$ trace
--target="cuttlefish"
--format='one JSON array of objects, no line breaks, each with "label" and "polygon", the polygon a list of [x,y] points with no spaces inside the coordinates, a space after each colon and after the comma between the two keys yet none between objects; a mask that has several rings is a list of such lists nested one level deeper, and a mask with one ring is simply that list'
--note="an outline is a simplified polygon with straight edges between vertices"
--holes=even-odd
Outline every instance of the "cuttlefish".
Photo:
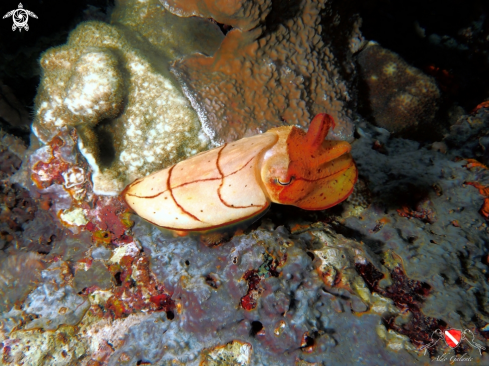
[{"label": "cuttlefish", "polygon": [[336,125],[329,114],[318,114],[311,122],[307,132],[295,126],[273,128],[262,134],[232,142],[194,156],[172,166],[139,179],[128,185],[122,194],[126,202],[139,216],[160,227],[181,232],[205,232],[245,221],[254,221],[263,215],[270,206],[271,202],[299,207],[306,210],[323,210],[342,202],[352,193],[357,177],[357,169],[350,153],[351,145],[345,141],[324,140],[329,131]]}]

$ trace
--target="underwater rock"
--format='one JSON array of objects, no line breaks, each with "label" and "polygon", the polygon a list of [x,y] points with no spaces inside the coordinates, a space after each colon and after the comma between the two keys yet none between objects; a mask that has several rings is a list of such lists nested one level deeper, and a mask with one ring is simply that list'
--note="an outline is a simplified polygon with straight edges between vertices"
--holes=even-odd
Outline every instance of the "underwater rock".
[{"label": "underwater rock", "polygon": [[[33,225],[32,221],[36,216],[37,206],[26,190],[15,184],[10,184],[8,179],[0,180],[0,249],[4,248],[9,243],[19,242],[20,247],[28,246],[31,239],[29,234],[32,233],[34,237],[39,238],[43,237],[43,239],[35,244],[43,245],[53,233],[49,232],[43,233],[32,232],[29,228]],[[0,157],[6,156],[0,153]]]},{"label": "underwater rock", "polygon": [[371,114],[376,124],[394,133],[401,133],[410,132],[419,127],[426,127],[433,119],[438,108],[438,100],[440,96],[440,92],[434,79],[424,74],[419,70],[408,64],[398,55],[382,47],[375,42],[371,42],[358,54],[358,62],[362,81],[365,85],[365,97],[367,106],[363,107],[367,114]]},{"label": "underwater rock", "polygon": [[78,340],[76,328],[67,326],[55,331],[40,332],[36,330],[28,331],[13,331],[8,339],[3,340],[3,351],[2,360],[4,365],[17,365],[23,363],[27,365],[38,366],[42,366],[46,365],[46,360],[49,360],[49,365],[58,366],[65,366],[77,364],[84,358],[88,348]]},{"label": "underwater rock", "polygon": [[73,283],[75,291],[78,293],[84,290],[84,289],[96,286],[98,289],[105,290],[112,288],[115,282],[114,278],[110,272],[105,264],[101,261],[95,261],[88,266],[80,266],[76,271],[74,277],[74,283]]},{"label": "underwater rock", "polygon": [[23,310],[25,313],[36,317],[26,325],[25,329],[32,329],[41,328],[45,330],[55,330],[62,325],[74,325],[78,324],[90,306],[90,302],[77,294],[72,286],[67,283],[72,277],[66,262],[58,261],[50,266],[45,270],[41,272],[43,282],[38,288],[31,292],[24,303]]},{"label": "underwater rock", "polygon": [[[91,306],[77,325],[83,337],[77,341],[76,349],[89,349],[92,361],[112,365],[142,361],[155,363],[178,362],[192,365],[209,360],[210,355],[225,357],[220,348],[238,341],[251,345],[250,364],[272,365],[321,362],[327,354],[331,364],[345,364],[345,354],[350,355],[347,362],[354,363],[368,356],[375,363],[409,363],[412,359],[429,360],[416,350],[429,343],[432,332],[442,326],[481,328],[486,324],[484,315],[470,305],[477,301],[472,294],[464,294],[462,288],[467,282],[485,295],[485,286],[480,278],[484,264],[477,265],[465,274],[459,258],[477,263],[485,256],[480,244],[480,238],[464,227],[472,222],[484,229],[478,210],[484,199],[473,186],[462,187],[460,181],[479,178],[481,184],[489,185],[489,180],[477,170],[473,171],[447,159],[458,150],[442,154],[422,148],[416,142],[391,138],[387,130],[365,126],[357,132],[360,138],[352,145],[364,186],[356,192],[357,197],[343,207],[348,209],[330,225],[319,222],[313,224],[290,218],[290,230],[265,223],[246,234],[237,235],[221,246],[207,247],[193,237],[172,237],[137,218],[135,227],[127,223],[120,202],[114,197],[97,197],[85,211],[89,222],[82,233],[55,240],[46,260],[67,261],[65,279],[69,282],[47,290],[49,294],[59,296],[58,300],[48,301],[47,309],[56,309],[66,300],[86,299],[82,308]],[[5,327],[60,326],[56,332],[64,331],[66,322],[73,323],[80,315],[70,313],[69,319],[53,310],[30,322],[13,313],[4,317]],[[405,211],[399,199],[409,193],[409,182],[417,186],[431,185],[434,178],[439,186],[428,198],[414,191]],[[472,203],[460,212],[459,198],[448,201],[438,195],[440,186],[442,194],[463,195]],[[62,157],[61,148],[71,151],[68,143],[62,146],[47,144],[48,155]],[[47,283],[30,285],[29,299],[40,299],[39,290]],[[426,244],[418,243],[418,231],[431,229],[437,234],[427,233]],[[10,337],[21,340],[15,354],[25,340],[17,329]],[[450,243],[440,244],[439,234],[449,236]],[[360,334],[369,341],[352,342]],[[41,331],[33,341],[35,345],[45,332]],[[443,271],[447,282],[442,282],[438,270]],[[388,215],[382,205],[390,202]],[[447,296],[456,298],[453,303],[446,302]],[[450,270],[436,269],[444,263]],[[443,253],[436,252],[437,245],[443,247]],[[452,185],[447,177],[457,176]],[[458,228],[452,224],[453,219],[459,222]],[[467,242],[475,243],[466,250]],[[114,322],[109,327],[106,317]],[[419,260],[427,263],[419,268]],[[455,212],[442,215],[447,209]],[[416,171],[416,180],[410,173]],[[477,321],[468,320],[473,315]]]},{"label": "underwater rock", "polygon": [[[391,137],[384,129],[359,127],[360,138],[352,144],[352,151],[360,173],[367,182],[372,194],[372,204],[357,217],[347,217],[344,223],[351,232],[362,236],[365,244],[377,253],[383,253],[383,265],[389,269],[392,284],[381,291],[372,281],[370,287],[372,291],[379,291],[399,304],[405,303],[404,317],[409,313],[412,320],[399,324],[400,319],[389,321],[389,328],[409,337],[414,345],[429,344],[432,331],[442,326],[459,329],[474,329],[478,343],[483,343],[487,337],[480,329],[489,322],[484,307],[477,306],[479,299],[487,299],[489,292],[487,281],[487,221],[478,211],[486,198],[467,182],[478,181],[485,186],[489,184],[489,172],[481,167],[467,168],[467,161],[454,159],[462,151],[453,149],[444,154],[421,146],[417,142]],[[384,277],[375,271],[361,269],[364,278]],[[376,141],[383,146],[383,151],[376,151]],[[466,145],[472,146],[478,144],[476,140]],[[420,331],[419,324],[423,324],[424,332]],[[461,126],[470,127],[465,121]]]},{"label": "underwater rock", "polygon": [[18,301],[22,301],[25,297],[30,292],[36,287],[38,282],[41,278],[41,271],[45,269],[46,264],[43,260],[43,256],[37,253],[27,252],[21,252],[17,254],[11,254],[7,257],[3,257],[0,262],[0,312],[8,311]]},{"label": "underwater rock", "polygon": [[[272,4],[270,0],[220,2],[216,4],[203,0],[192,1],[162,0],[165,7],[174,13],[183,16],[211,17],[226,28],[235,27],[227,33],[219,49],[213,56],[194,54],[174,62],[172,70],[182,85],[187,96],[198,113],[207,134],[217,143],[229,142],[283,125],[298,125],[306,127],[313,116],[319,113],[329,113],[338,125],[330,134],[330,139],[351,140],[353,131],[349,106],[357,98],[350,88],[349,78],[354,74],[354,65],[347,60],[356,49],[349,44],[356,42],[349,39],[343,39],[342,50],[337,52],[328,38],[325,23],[349,22],[356,18],[352,16],[341,17],[328,1],[296,1]],[[358,39],[359,32],[354,20],[349,35],[352,39]],[[346,55],[346,57],[337,59],[335,55]]]},{"label": "underwater rock", "polygon": [[[250,364],[274,365],[278,363],[285,365],[294,365],[297,358],[311,362],[320,362],[327,352],[331,364],[345,364],[344,354],[349,354],[351,363],[368,353],[367,348],[377,342],[382,354],[377,357],[388,363],[395,357],[410,357],[405,351],[399,356],[379,345],[384,342],[375,335],[375,327],[370,324],[380,321],[381,317],[394,312],[392,302],[382,296],[370,293],[366,285],[362,291],[364,300],[334,284],[327,291],[318,271],[320,263],[312,260],[308,252],[312,249],[322,250],[328,241],[332,249],[337,248],[339,258],[348,255],[352,262],[350,270],[332,262],[331,267],[337,267],[339,277],[353,278],[353,282],[364,283],[358,274],[348,274],[349,270],[355,272],[355,260],[362,264],[373,257],[356,242],[357,254],[352,256],[351,243],[339,237],[335,240],[330,230],[323,234],[324,228],[307,227],[302,231],[291,236],[283,226],[271,231],[260,228],[246,235],[236,236],[228,243],[221,246],[209,248],[191,238],[171,238],[139,219],[132,231],[140,240],[144,250],[151,257],[151,269],[175,299],[177,311],[171,325],[153,322],[151,334],[161,334],[167,329],[178,329],[178,340],[171,342],[174,333],[167,332],[161,342],[182,349],[167,356],[159,346],[159,357],[155,352],[151,362],[160,362],[174,356],[179,362],[191,364],[189,356],[199,354],[202,361],[208,357],[208,349],[238,340],[251,344],[252,352]],[[137,346],[148,330],[143,324],[134,326],[132,332],[138,332],[140,337],[130,336],[117,354],[126,353],[129,360],[134,360],[136,352],[141,352],[141,347]],[[362,328],[361,332],[371,332],[370,346],[351,342],[351,337]],[[378,307],[379,299],[384,299],[385,308]],[[356,310],[363,313],[362,318],[355,315]],[[375,311],[366,311],[372,306]]]},{"label": "underwater rock", "polygon": [[269,13],[272,9],[272,0],[267,0],[263,1],[245,0],[220,1],[208,0],[192,0],[188,1],[176,0],[162,0],[162,2],[167,9],[181,17],[187,17],[196,16],[214,19],[221,23],[244,31],[248,31],[254,28],[264,22]]},{"label": "underwater rock", "polygon": [[456,154],[461,157],[478,159],[487,165],[489,161],[488,157],[489,151],[488,137],[489,133],[489,108],[481,108],[469,115],[461,116],[450,128],[449,133],[445,136],[443,141],[447,144],[449,155],[453,156]]},{"label": "underwater rock", "polygon": [[202,354],[202,358],[201,365],[206,366],[212,366],[222,364],[232,364],[242,366],[249,365],[251,360],[252,347],[248,343],[237,340],[234,340],[224,345],[218,345],[210,349],[205,350]]},{"label": "underwater rock", "polygon": [[3,130],[0,130],[0,178],[3,179],[9,177],[17,171],[20,167],[22,161],[25,157],[26,149],[25,143],[19,138],[4,132]]},{"label": "underwater rock", "polygon": [[[198,117],[169,72],[168,67],[170,61],[189,52],[212,53],[219,44],[219,37],[214,37],[215,42],[197,42],[199,32],[220,35],[217,25],[201,19],[182,19],[165,11],[157,1],[140,2],[134,1],[120,2],[113,18],[114,25],[97,22],[81,23],[70,35],[67,44],[47,50],[41,57],[42,77],[36,100],[36,109],[33,131],[44,144],[48,144],[63,126],[75,127],[78,135],[78,147],[92,168],[93,191],[98,194],[117,195],[126,184],[155,170],[160,169],[205,149],[210,142],[202,131]],[[160,30],[167,28],[168,32],[157,37],[151,27]],[[146,18],[151,19],[145,27],[141,26]],[[181,36],[179,31],[188,36]]]}]

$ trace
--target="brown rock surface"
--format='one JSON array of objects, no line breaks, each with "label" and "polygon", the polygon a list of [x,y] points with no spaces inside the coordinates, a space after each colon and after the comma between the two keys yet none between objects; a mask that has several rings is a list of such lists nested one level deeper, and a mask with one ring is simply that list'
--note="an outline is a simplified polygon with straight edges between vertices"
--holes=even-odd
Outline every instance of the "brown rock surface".
[{"label": "brown rock surface", "polygon": [[[331,9],[331,3],[325,0],[316,1],[310,0],[289,2],[285,4],[275,4],[271,10],[269,0],[241,1],[226,2],[218,6],[210,6],[208,1],[189,1],[167,0],[162,2],[168,10],[183,16],[195,15],[207,18],[211,17],[218,23],[236,27],[228,32],[218,51],[212,57],[196,53],[175,62],[172,70],[182,85],[187,96],[198,113],[205,130],[214,142],[231,141],[282,125],[300,125],[305,127],[314,115],[323,112],[331,114],[337,123],[333,138],[349,139],[353,135],[347,104],[354,99],[349,90],[349,85],[342,74],[343,61],[336,59],[328,36],[333,20],[340,22],[338,14]],[[358,28],[353,26],[342,52],[350,54],[356,50],[347,46],[360,38]]]},{"label": "brown rock surface", "polygon": [[377,125],[395,133],[407,132],[428,124],[432,121],[438,108],[438,100],[440,96],[440,92],[434,79],[424,74],[418,69],[410,65],[398,55],[382,47],[372,41],[359,55],[358,60],[363,81],[368,91],[367,99],[370,111]]}]

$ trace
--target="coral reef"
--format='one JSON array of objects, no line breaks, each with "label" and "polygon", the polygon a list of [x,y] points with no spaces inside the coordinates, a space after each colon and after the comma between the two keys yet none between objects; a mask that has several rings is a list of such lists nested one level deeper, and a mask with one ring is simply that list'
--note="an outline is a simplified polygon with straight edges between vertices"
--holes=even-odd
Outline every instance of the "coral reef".
[{"label": "coral reef", "polygon": [[[372,206],[358,217],[350,217],[345,220],[346,227],[361,235],[366,242],[385,253],[396,254],[384,260],[384,265],[391,268],[397,263],[401,264],[407,277],[426,283],[412,282],[407,284],[414,292],[411,296],[413,300],[402,299],[401,303],[407,304],[407,311],[413,319],[400,327],[396,322],[390,324],[391,328],[410,337],[413,343],[426,342],[429,337],[423,340],[419,331],[419,324],[425,324],[432,328],[443,327],[466,328],[474,330],[485,339],[486,335],[481,329],[489,320],[484,309],[475,305],[482,299],[487,299],[488,294],[485,258],[487,254],[486,240],[487,226],[485,218],[478,213],[485,197],[480,198],[478,191],[466,183],[477,180],[485,185],[489,176],[484,169],[467,170],[465,160],[451,161],[463,151],[473,156],[478,141],[461,139],[460,129],[454,128],[452,134],[445,139],[453,147],[445,154],[420,148],[418,143],[400,139],[392,139],[382,130],[361,131],[362,138],[354,143],[353,154],[364,177],[368,180],[375,198]],[[486,133],[489,115],[485,112],[480,114],[479,123],[465,130],[475,134]],[[391,272],[391,278],[397,282],[397,286],[406,286],[405,280],[394,278],[400,275]],[[373,149],[376,141],[380,141],[386,152],[378,152]],[[460,122],[460,126],[471,126],[466,122],[473,120],[473,116],[467,116]],[[418,296],[427,296],[420,306]],[[404,169],[409,165],[409,173]]]},{"label": "coral reef", "polygon": [[[357,130],[359,137],[353,144],[352,154],[357,161],[361,182],[349,200],[332,211],[302,212],[297,209],[272,207],[269,214],[246,233],[237,234],[220,246],[207,246],[195,237],[174,237],[135,217],[133,222],[119,198],[96,196],[91,190],[90,180],[85,177],[87,166],[80,163],[75,150],[77,136],[64,129],[45,148],[34,150],[26,169],[45,163],[36,173],[41,184],[30,188],[40,196],[36,216],[45,213],[46,220],[61,211],[78,208],[87,223],[59,230],[49,247],[27,246],[29,260],[36,262],[35,271],[24,273],[18,291],[1,289],[6,295],[0,316],[2,326],[3,362],[39,365],[48,357],[55,364],[115,365],[144,363],[217,364],[224,362],[246,365],[289,365],[322,363],[326,357],[331,365],[354,364],[366,359],[368,364],[410,364],[429,361],[429,357],[452,352],[441,342],[425,353],[423,349],[437,329],[468,329],[473,332],[476,345],[485,345],[487,320],[484,309],[487,303],[487,225],[479,210],[485,198],[469,182],[476,182],[484,187],[489,185],[489,171],[473,160],[455,160],[456,156],[480,157],[484,153],[477,139],[464,140],[473,136],[486,136],[489,132],[489,112],[481,107],[476,115],[463,117],[443,142],[447,148],[445,155],[415,142],[391,137],[386,130],[362,123]],[[15,253],[2,262],[3,274],[7,286],[18,275],[20,257]],[[463,342],[455,351],[486,363],[487,355]],[[49,253],[42,255],[31,252],[47,249]],[[44,200],[60,201],[49,205],[43,205]],[[66,197],[52,195],[61,191],[66,192]],[[75,187],[85,191],[77,196]]]},{"label": "coral reef", "polygon": [[[310,227],[292,236],[282,227],[275,230],[260,228],[247,235],[234,237],[229,244],[218,247],[209,248],[190,239],[169,238],[148,224],[140,222],[133,229],[134,233],[141,241],[144,251],[150,255],[152,269],[170,292],[177,305],[177,312],[172,322],[146,322],[133,326],[122,347],[112,355],[109,364],[116,364],[122,355],[132,362],[141,359],[154,363],[174,360],[182,363],[193,364],[199,359],[203,362],[229,342],[236,347],[237,340],[251,346],[251,356],[242,355],[250,358],[250,364],[277,364],[294,365],[297,358],[311,362],[319,362],[327,351],[331,363],[341,363],[342,352],[336,348],[344,347],[353,353],[352,360],[367,351],[342,340],[350,338],[356,330],[348,327],[357,322],[350,306],[361,312],[366,309],[359,297],[346,291],[331,290],[335,295],[323,289],[324,284],[317,272],[312,269],[320,264],[314,264],[307,252],[308,247],[336,246],[336,241],[330,232],[323,234],[323,229]],[[158,334],[161,339],[157,342],[151,341],[155,346],[151,354],[138,345],[149,341],[147,334]],[[250,295],[249,286],[256,288],[253,297],[254,306],[249,308],[243,298]],[[363,315],[362,319],[370,317],[380,319],[379,313],[384,313],[390,307],[385,306],[381,310]],[[365,261],[370,255],[359,249],[355,261]],[[392,362],[393,351],[386,351],[382,356],[386,362]],[[167,351],[158,344],[166,344],[170,347]],[[334,336],[327,330],[335,328]],[[361,292],[368,295],[368,289],[364,288]],[[375,333],[375,327],[371,327],[372,337]],[[347,318],[338,317],[337,311]]]},{"label": "coral reef", "polygon": [[7,242],[14,241],[22,231],[26,229],[23,225],[33,219],[36,210],[36,206],[33,201],[28,192],[13,184],[8,179],[19,169],[26,150],[25,146],[21,140],[5,133],[0,129],[0,217],[1,221],[0,226],[0,249],[4,247]]},{"label": "coral reef", "polygon": [[47,330],[55,330],[61,325],[74,325],[78,324],[90,306],[89,301],[76,293],[72,286],[67,283],[71,280],[70,268],[64,261],[59,261],[54,263],[45,270],[41,272],[43,283],[37,288],[31,292],[25,301],[23,311],[28,315],[35,318],[26,325],[25,329],[30,329],[41,328]]},{"label": "coral reef", "polygon": [[40,271],[45,268],[45,264],[43,260],[43,256],[37,253],[27,252],[15,254],[11,254],[7,257],[2,258],[0,263],[1,273],[1,279],[0,294],[1,296],[0,311],[5,312],[9,311],[17,302],[23,300],[36,286],[41,277]]},{"label": "coral reef", "polygon": [[[199,116],[208,135],[216,142],[228,142],[282,125],[298,125],[306,127],[314,115],[324,112],[331,114],[337,123],[337,127],[330,136],[345,140],[351,139],[353,131],[348,105],[354,102],[356,96],[348,86],[355,69],[348,59],[357,48],[335,53],[351,55],[338,59],[334,56],[335,48],[326,33],[332,29],[322,24],[339,22],[340,15],[328,1],[296,1],[272,6],[272,0],[223,2],[163,0],[165,7],[176,14],[183,16],[198,16],[212,19],[233,29],[228,32],[218,51],[212,56],[197,54],[175,61],[172,69]],[[359,37],[359,32],[349,30],[346,42],[354,44]],[[355,29],[356,21],[354,17],[346,16],[340,20]]]},{"label": "coral reef", "polygon": [[373,42],[370,43],[360,52],[357,59],[362,77],[362,82],[366,85],[365,89],[368,109],[377,125],[395,133],[410,131],[411,132],[419,126],[425,128],[433,119],[438,108],[438,100],[440,96],[440,92],[434,79],[424,74],[419,70],[406,63],[401,57]]},{"label": "coral reef", "polygon": [[[239,229],[213,244],[197,235],[164,232],[130,212],[117,192],[126,181],[194,153],[210,144],[203,128],[217,141],[253,133],[276,124],[302,124],[319,107],[343,117],[339,135],[353,137],[348,109],[355,101],[353,56],[363,45],[359,18],[348,16],[348,2],[338,2],[242,0],[220,2],[165,0],[168,11],[155,0],[117,2],[111,25],[99,22],[80,23],[65,45],[47,51],[42,58],[43,76],[36,107],[35,133],[27,150],[22,141],[0,131],[0,363],[7,365],[220,365],[425,364],[458,355],[480,364],[488,364],[489,318],[489,250],[487,246],[489,207],[489,107],[483,102],[469,115],[457,114],[443,140],[422,144],[396,136],[357,117],[352,153],[360,177],[350,198],[328,210],[306,211],[296,207],[271,204],[268,213],[244,231]],[[432,80],[411,69],[394,55],[376,49],[412,77],[399,89],[433,106]],[[461,329],[468,337],[453,349],[437,335],[450,328]],[[288,149],[293,163],[300,164],[308,151],[300,142]],[[185,95],[190,97],[206,125],[202,127]],[[156,151],[158,143],[166,143],[152,161],[144,154]],[[171,70],[171,66],[183,83],[183,92]],[[436,110],[425,106],[424,113],[429,117]],[[340,35],[336,41],[327,39],[329,34]],[[132,148],[130,158],[123,153]]]},{"label": "coral reef", "polygon": [[[202,132],[198,118],[168,70],[168,62],[188,52],[200,52],[211,53],[217,48],[219,39],[200,43],[196,39],[200,32],[221,34],[217,27],[208,21],[196,19],[184,20],[167,12],[155,1],[143,2],[127,1],[120,4],[113,18],[114,25],[97,22],[82,23],[71,33],[66,45],[50,49],[44,53],[40,61],[43,72],[41,83],[36,99],[36,111],[33,130],[43,143],[49,143],[63,126],[75,127],[79,137],[78,146],[93,170],[92,176],[95,194],[117,195],[125,185],[137,178],[194,154],[206,148],[210,140]],[[163,36],[156,37],[149,29],[163,26],[175,28]],[[189,41],[182,41],[174,35],[180,31],[189,34]],[[151,19],[144,28],[137,23],[147,18]]]}]

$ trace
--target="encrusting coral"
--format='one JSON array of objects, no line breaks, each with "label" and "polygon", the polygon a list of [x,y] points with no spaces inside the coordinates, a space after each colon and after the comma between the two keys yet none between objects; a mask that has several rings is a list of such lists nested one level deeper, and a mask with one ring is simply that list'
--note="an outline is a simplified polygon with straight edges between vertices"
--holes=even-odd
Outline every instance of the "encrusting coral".
[{"label": "encrusting coral", "polygon": [[[338,123],[330,137],[346,140],[351,139],[353,130],[347,105],[356,99],[349,89],[349,83],[342,69],[349,69],[349,78],[354,74],[354,68],[336,54],[327,33],[326,27],[340,19],[330,2],[312,0],[275,3],[272,10],[272,0],[239,0],[214,3],[208,1],[161,0],[167,9],[178,15],[211,18],[227,27],[231,27],[218,51],[212,56],[195,54],[176,61],[172,69],[198,113],[206,131],[215,142],[229,142],[283,125],[299,125],[306,127],[313,116],[319,113],[329,113]],[[355,43],[359,32],[350,31],[348,43]],[[349,49],[343,45],[344,52],[350,54],[357,51],[354,46]],[[352,28],[358,30],[353,23]]]},{"label": "encrusting coral", "polygon": [[[204,19],[183,19],[169,13],[156,1],[137,2],[127,1],[121,3],[114,13],[112,26],[101,22],[83,22],[71,33],[66,45],[50,49],[40,58],[43,74],[36,101],[36,111],[33,130],[43,143],[49,143],[63,125],[75,127],[79,137],[78,147],[93,169],[94,193],[113,195],[118,194],[126,184],[137,178],[181,160],[206,148],[210,142],[202,131],[198,117],[167,68],[170,61],[187,53],[200,52],[209,54],[217,48],[223,36],[216,25]],[[211,41],[199,42],[199,32],[214,35]],[[157,37],[152,29],[166,28],[170,31]],[[189,36],[180,38],[179,31]]]},{"label": "encrusting coral", "polygon": [[395,133],[406,132],[429,124],[433,119],[438,108],[438,101],[440,97],[440,91],[434,79],[424,74],[419,70],[411,66],[398,55],[382,47],[374,42],[370,42],[358,55],[358,61],[363,82],[366,84],[368,92],[366,96],[373,117],[377,125]]}]

